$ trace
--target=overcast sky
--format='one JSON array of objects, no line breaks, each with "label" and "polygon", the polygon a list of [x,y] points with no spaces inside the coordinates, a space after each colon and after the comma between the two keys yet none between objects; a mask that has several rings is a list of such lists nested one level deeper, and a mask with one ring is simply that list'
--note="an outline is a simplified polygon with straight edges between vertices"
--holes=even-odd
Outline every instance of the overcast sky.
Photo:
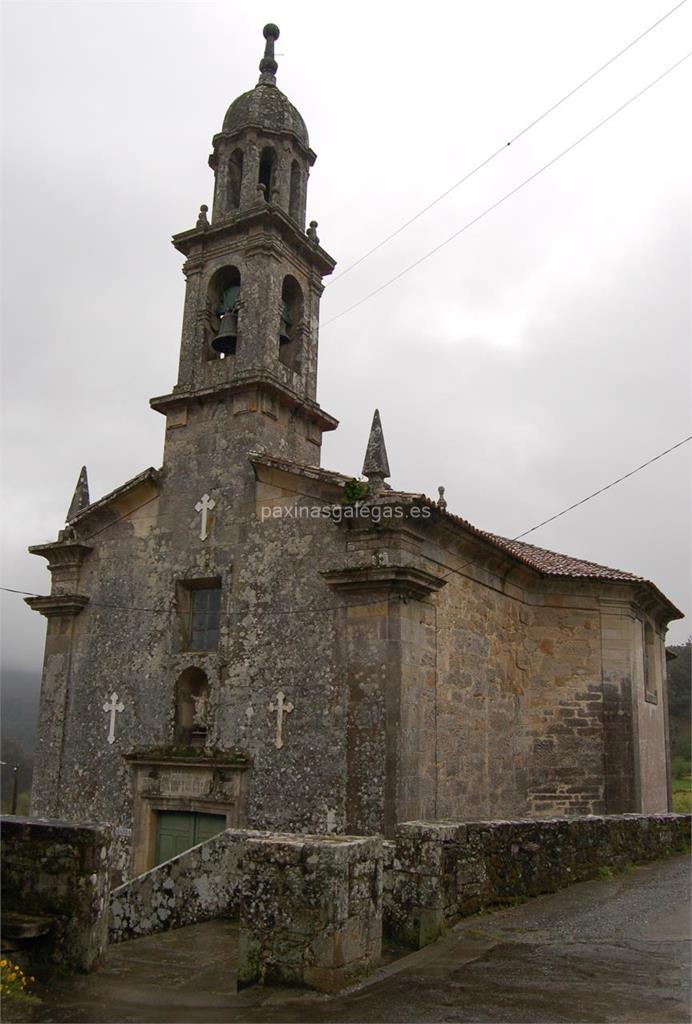
[{"label": "overcast sky", "polygon": [[[81,464],[87,463],[93,500],[161,459],[164,420],[147,403],[175,383],[184,281],[169,235],[194,225],[199,205],[211,201],[210,142],[233,98],[256,84],[265,21],[280,25],[278,85],[302,111],[318,158],[310,179],[308,217],[318,220],[321,242],[343,269],[520,130],[675,4],[675,0],[508,0],[420,2],[64,3],[3,3],[4,204],[3,301],[4,471],[3,586],[38,592],[50,589],[44,561],[26,554],[26,545],[52,539],[62,525]],[[525,188],[422,265],[321,332],[319,402],[342,423],[323,445],[323,466],[359,474],[373,408],[381,409],[394,486],[433,494],[444,483],[450,510],[502,535],[514,536],[689,435],[690,60]],[[397,273],[522,181],[685,54],[689,46],[692,3],[688,3],[574,97],[370,259],[325,290],[323,324]],[[535,543],[652,578],[683,611],[689,609],[689,445],[527,539]],[[45,623],[15,596],[3,594],[5,664],[40,671]],[[668,636],[679,643],[690,631],[688,621],[674,624]]]}]

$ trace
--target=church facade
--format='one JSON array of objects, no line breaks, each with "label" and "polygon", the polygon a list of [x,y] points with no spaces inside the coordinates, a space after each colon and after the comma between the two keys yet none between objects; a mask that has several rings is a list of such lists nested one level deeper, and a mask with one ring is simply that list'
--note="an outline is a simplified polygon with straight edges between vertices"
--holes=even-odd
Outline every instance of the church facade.
[{"label": "church facade", "polygon": [[196,226],[172,239],[184,258],[186,289],[178,380],[172,391],[150,401],[166,423],[163,465],[146,470],[100,500],[90,501],[85,470],[58,540],[29,549],[47,560],[52,579],[51,595],[26,601],[48,619],[32,812],[43,816],[117,824],[125,874],[138,873],[232,824],[286,831],[389,835],[402,820],[664,811],[670,807],[664,631],[680,613],[653,584],[635,576],[487,533],[449,512],[444,499],[393,490],[379,415],[375,414],[361,482],[320,467],[321,436],[338,422],[317,403],[318,323],[323,280],[336,266],[306,219],[308,174],[315,160],[303,118],[276,85],[275,26],[267,25],[258,85],[231,103],[209,160],[216,177],[212,210],[203,205]]}]

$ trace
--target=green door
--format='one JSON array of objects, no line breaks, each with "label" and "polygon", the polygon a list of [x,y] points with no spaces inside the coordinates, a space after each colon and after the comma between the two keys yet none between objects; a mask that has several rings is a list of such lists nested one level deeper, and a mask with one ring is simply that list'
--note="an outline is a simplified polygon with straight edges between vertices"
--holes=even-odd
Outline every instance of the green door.
[{"label": "green door", "polygon": [[155,865],[170,859],[190,848],[211,838],[226,828],[226,816],[220,815],[189,812],[157,811],[157,833]]}]

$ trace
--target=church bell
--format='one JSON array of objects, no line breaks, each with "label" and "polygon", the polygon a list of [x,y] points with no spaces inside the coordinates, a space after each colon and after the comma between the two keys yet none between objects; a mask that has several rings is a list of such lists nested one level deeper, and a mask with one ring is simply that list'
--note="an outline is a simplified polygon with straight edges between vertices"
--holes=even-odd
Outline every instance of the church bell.
[{"label": "church bell", "polygon": [[225,356],[232,355],[236,353],[237,331],[237,317],[233,312],[229,311],[222,317],[219,330],[217,335],[211,342],[212,348],[217,352]]}]

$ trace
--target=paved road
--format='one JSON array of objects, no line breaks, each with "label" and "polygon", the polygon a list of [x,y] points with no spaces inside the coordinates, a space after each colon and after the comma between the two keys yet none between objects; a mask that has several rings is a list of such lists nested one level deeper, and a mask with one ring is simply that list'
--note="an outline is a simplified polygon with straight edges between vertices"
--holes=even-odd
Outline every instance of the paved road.
[{"label": "paved road", "polygon": [[470,918],[432,946],[391,963],[359,989],[334,999],[287,990],[254,988],[236,995],[232,964],[237,946],[237,931],[231,923],[213,922],[115,946],[101,972],[55,986],[38,1020],[49,1022],[177,1022],[181,1024],[228,1022],[302,1022],[547,1022],[686,1022],[690,1020],[689,961],[690,919],[689,865],[686,858],[673,858],[613,879],[581,883],[554,895],[537,898],[519,907]]}]

